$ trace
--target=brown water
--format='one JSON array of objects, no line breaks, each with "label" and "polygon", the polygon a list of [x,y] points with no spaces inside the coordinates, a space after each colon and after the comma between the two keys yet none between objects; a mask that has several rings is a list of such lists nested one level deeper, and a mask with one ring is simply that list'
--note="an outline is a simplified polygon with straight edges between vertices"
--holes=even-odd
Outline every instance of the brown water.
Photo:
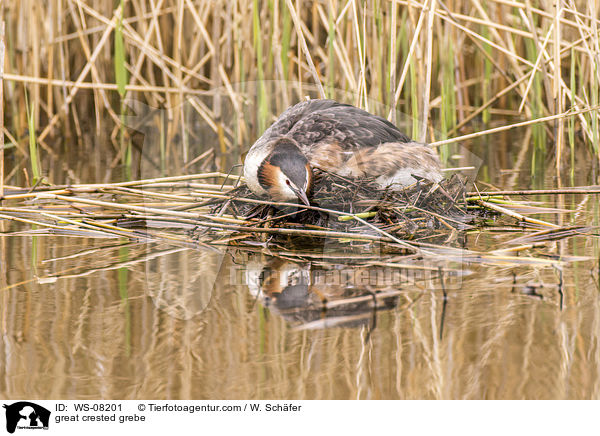
[{"label": "brown water", "polygon": [[[385,277],[385,268],[364,269],[354,276],[345,267],[346,280],[331,272],[339,263],[321,267],[305,264],[283,264],[264,255],[250,256],[234,252],[224,253],[74,238],[6,238],[2,239],[3,265],[10,265],[2,279],[1,308],[0,390],[5,398],[289,398],[318,399],[371,398],[597,398],[600,387],[600,370],[598,286],[595,261],[572,262],[561,271],[551,266],[470,266],[463,276],[446,278],[448,296],[445,304],[435,276],[394,271]],[[329,285],[302,286],[305,277],[329,278]],[[583,254],[589,241],[581,239],[568,247]],[[370,280],[379,274],[380,280],[365,286],[356,285],[357,277]],[[339,305],[331,304],[343,293],[353,301]],[[265,286],[258,276],[264,268],[272,284]],[[294,275],[287,290],[275,284]],[[316,290],[327,298],[325,311]]]},{"label": "brown water", "polygon": [[[467,259],[458,251],[433,253],[424,260],[380,254],[376,246],[341,247],[334,245],[309,249],[298,257],[281,256],[281,247],[196,249],[158,244],[134,243],[119,239],[7,233],[31,228],[0,220],[0,265],[0,398],[127,399],[587,399],[600,397],[600,322],[598,240],[593,229],[584,234],[544,243],[543,248],[528,251],[521,263]],[[484,159],[479,177],[504,188],[537,186],[528,176],[530,165],[526,159],[519,172],[508,172],[520,151],[505,145],[515,138],[505,136],[494,139],[496,147],[485,143],[470,144],[472,151]],[[545,214],[545,219],[557,222],[597,225],[598,214],[597,196],[567,196],[558,205],[553,198],[538,197],[545,205],[576,210],[569,214]],[[521,235],[485,230],[466,234],[466,248],[488,252],[511,245],[506,242]],[[80,159],[75,167],[80,177],[100,178],[99,161],[91,158],[88,168]],[[588,168],[577,173],[574,184],[590,183]],[[539,183],[553,187],[556,182],[550,175]],[[279,257],[269,256],[271,250],[279,251]]]}]

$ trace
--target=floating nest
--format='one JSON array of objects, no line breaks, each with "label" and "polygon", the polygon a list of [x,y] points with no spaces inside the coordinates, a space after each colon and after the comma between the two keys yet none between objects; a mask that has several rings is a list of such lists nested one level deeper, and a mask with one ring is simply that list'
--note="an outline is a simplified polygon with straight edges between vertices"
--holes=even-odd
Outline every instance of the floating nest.
[{"label": "floating nest", "polygon": [[372,182],[365,180],[349,180],[336,175],[320,172],[315,175],[315,185],[310,208],[300,205],[292,205],[262,201],[244,185],[231,192],[232,199],[213,206],[212,213],[217,214],[231,213],[249,220],[259,220],[258,225],[267,225],[275,227],[284,223],[288,225],[292,223],[310,228],[375,235],[384,232],[402,239],[416,239],[438,235],[442,236],[457,230],[464,230],[487,218],[483,213],[468,210],[466,200],[467,180],[457,175],[438,183],[433,183],[423,179],[400,191],[380,188]]},{"label": "floating nest", "polygon": [[[0,213],[0,220],[14,222],[3,234],[18,235],[59,235],[83,237],[127,239],[137,242],[162,243],[215,250],[217,246],[233,246],[251,251],[280,250],[283,256],[313,256],[319,244],[332,252],[337,243],[345,254],[349,250],[359,250],[361,256],[375,242],[387,253],[408,252],[414,254],[474,261],[527,261],[546,265],[548,259],[508,257],[544,241],[591,233],[595,229],[579,226],[563,226],[531,216],[565,212],[537,202],[511,200],[507,195],[538,195],[542,191],[466,192],[466,180],[456,175],[438,184],[422,180],[400,191],[379,189],[367,181],[349,180],[325,173],[317,174],[312,206],[272,202],[255,196],[244,185],[236,187],[230,183],[237,177],[215,172],[102,184],[46,185],[31,187],[5,186]],[[512,242],[520,245],[491,253],[467,251],[461,243],[467,233],[462,231],[476,226],[519,234]],[[583,187],[548,192],[559,194],[596,192],[593,188]],[[494,227],[489,227],[490,217],[494,218]]]}]

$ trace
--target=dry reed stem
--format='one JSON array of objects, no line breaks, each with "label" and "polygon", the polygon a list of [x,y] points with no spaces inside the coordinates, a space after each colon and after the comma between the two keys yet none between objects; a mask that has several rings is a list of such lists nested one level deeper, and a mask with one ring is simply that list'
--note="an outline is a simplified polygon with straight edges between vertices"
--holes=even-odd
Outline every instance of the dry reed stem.
[{"label": "dry reed stem", "polygon": [[[425,18],[425,14],[421,13],[412,39],[408,53],[405,60],[402,72],[400,77],[399,82],[396,86],[396,89],[393,102],[394,108],[398,103],[403,87],[413,54],[417,43],[419,38],[421,28]],[[424,9],[428,5],[429,0],[425,0]],[[390,117],[391,111],[388,117]]]},{"label": "dry reed stem", "polygon": [[72,220],[63,216],[58,216],[45,212],[39,214],[44,217],[49,218],[58,222],[64,222],[72,225],[76,227],[81,227],[98,232],[105,233],[122,237],[131,238],[134,236],[137,238],[142,236],[141,232],[128,229],[119,228],[117,229],[109,227],[100,223],[93,223],[82,220]]},{"label": "dry reed stem", "polygon": [[[361,33],[359,29],[359,22],[356,4],[356,0],[351,0],[353,20],[352,19],[357,49],[358,53],[357,53],[360,71],[359,78],[359,85],[356,96],[355,105],[363,107],[368,110],[366,95],[367,93],[366,79],[365,62],[365,46],[362,42]],[[363,32],[365,39],[367,35]]]},{"label": "dry reed stem", "polygon": [[[348,84],[349,88],[353,90],[357,89],[357,81],[354,75],[353,69],[351,65],[350,58],[345,45],[341,39],[336,30],[335,37],[333,42],[334,50],[336,54],[336,59],[341,65],[344,74],[344,78],[349,82]],[[326,26],[328,23],[327,17],[324,12],[320,5],[318,8],[322,23]],[[347,2],[348,7],[351,3]]]},{"label": "dry reed stem", "polygon": [[320,98],[326,98],[326,94],[323,87],[320,79],[317,72],[310,53],[308,49],[300,21],[291,0],[286,0],[286,4],[291,15],[298,36],[300,40],[300,45],[302,50],[304,54],[309,67],[309,70],[317,87],[319,94]]},{"label": "dry reed stem", "polygon": [[490,107],[493,103],[520,85],[528,76],[532,77],[535,70],[532,71],[524,75],[497,93],[487,101],[483,103],[480,107],[473,111],[459,123],[458,123],[456,127],[449,132],[449,136],[457,132],[469,122],[480,114],[485,110]]},{"label": "dry reed stem", "polygon": [[[526,9],[528,5],[521,2],[509,0],[489,0],[496,3],[504,4],[508,6],[520,9]],[[554,19],[554,14],[543,10],[538,8],[531,7],[532,12],[533,12],[541,17],[546,18],[552,20]],[[578,24],[574,21],[563,18],[559,20],[563,24],[576,28],[578,27]],[[583,14],[583,16],[596,22],[599,22],[599,19],[594,16],[588,15]]]},{"label": "dry reed stem", "polygon": [[165,209],[150,207],[139,206],[128,204],[123,204],[117,203],[78,197],[71,197],[57,194],[41,193],[36,197],[39,199],[55,199],[71,203],[78,203],[85,204],[107,208],[119,209],[138,212],[142,213],[193,219],[197,219],[202,218],[217,222],[238,223],[244,223],[247,221],[236,219],[231,219],[205,214],[182,212]]},{"label": "dry reed stem", "polygon": [[486,38],[474,31],[462,25],[448,16],[439,15],[443,20],[448,22],[452,24],[458,28],[463,31],[468,35],[486,44],[487,44],[506,55],[508,59],[512,62],[517,71],[520,72],[520,68],[517,61],[528,66],[533,67],[533,65],[526,59],[496,43]]},{"label": "dry reed stem", "polygon": [[[511,53],[516,53],[517,51],[514,46],[512,39],[510,37],[505,41],[500,34],[497,29],[493,26],[488,26],[489,29],[494,38],[494,39],[498,41],[499,46]],[[492,22],[492,21],[485,10],[482,6],[479,0],[472,0],[472,2],[475,6],[481,16],[488,22]],[[516,56],[509,56],[508,60],[512,65],[513,71],[517,73],[517,77],[522,75],[521,69],[521,65],[516,62],[517,58]]]},{"label": "dry reed stem", "polygon": [[557,195],[580,194],[596,194],[600,193],[600,187],[594,186],[586,186],[582,187],[576,187],[556,189],[547,189],[525,190],[504,190],[494,191],[472,192],[467,192],[466,195],[472,197],[475,199],[479,198],[484,199],[491,196],[502,195]]},{"label": "dry reed stem", "polygon": [[[99,73],[96,67],[95,62],[91,62],[91,52],[87,41],[81,32],[86,28],[85,22],[81,21],[75,12],[72,0],[68,0],[68,5],[70,14],[76,27],[79,41],[86,59],[90,64],[91,68],[90,69],[92,80],[92,82],[101,82]],[[108,99],[104,90],[99,90],[94,89],[94,100],[95,102],[94,106],[96,123],[96,127],[99,131],[101,118],[100,117],[98,105],[99,93],[100,93],[104,107],[116,123],[119,123],[118,117],[114,112],[109,104]]]},{"label": "dry reed stem", "polygon": [[555,23],[553,23],[548,31],[543,43],[541,47],[535,64],[529,76],[530,77],[523,95],[518,110],[520,113],[527,102],[527,98],[535,77],[535,73],[539,70],[540,64],[541,61],[545,52],[545,48],[549,40],[553,30]]},{"label": "dry reed stem", "polygon": [[527,126],[538,123],[556,120],[556,119],[579,115],[600,109],[600,105],[598,105],[593,107],[575,111],[569,110],[563,113],[559,114],[522,122],[498,127],[453,138],[445,140],[442,140],[430,143],[431,146],[438,146],[458,142],[464,140],[487,135],[489,134],[512,129],[518,127]]},{"label": "dry reed stem", "polygon": [[516,219],[519,221],[542,226],[547,227],[556,228],[560,228],[560,226],[540,220],[524,216],[516,212],[498,205],[484,201],[480,200],[476,202],[484,207],[498,212]]},{"label": "dry reed stem", "polygon": [[[359,241],[365,241],[382,242],[380,241],[395,242],[385,236],[362,234],[325,230],[300,229],[286,228],[267,228],[249,227],[240,225],[224,224],[216,222],[205,222],[192,219],[178,218],[177,222],[192,224],[199,227],[203,227],[244,232],[274,234],[296,236],[309,236],[321,238],[328,238],[345,239]],[[136,214],[137,215],[123,214],[124,218],[155,220],[164,220],[165,218],[160,216],[152,215],[147,216]]]},{"label": "dry reed stem", "polygon": [[63,226],[55,225],[43,222],[44,221],[36,221],[32,220],[11,215],[0,214],[0,218],[6,220],[14,221],[35,226],[41,226],[55,229],[59,229],[63,230],[66,228]]},{"label": "dry reed stem", "polygon": [[[39,78],[25,75],[6,73],[4,78],[11,81],[52,86],[70,88],[71,90],[76,89],[106,90],[117,91],[117,85],[112,83],[88,82],[76,82],[67,80]],[[152,92],[170,94],[181,93],[182,89],[165,86],[157,86],[148,84],[138,85],[129,84],[125,86],[126,91],[133,92]],[[187,95],[213,95],[215,91],[195,90],[186,88],[183,92]]]}]

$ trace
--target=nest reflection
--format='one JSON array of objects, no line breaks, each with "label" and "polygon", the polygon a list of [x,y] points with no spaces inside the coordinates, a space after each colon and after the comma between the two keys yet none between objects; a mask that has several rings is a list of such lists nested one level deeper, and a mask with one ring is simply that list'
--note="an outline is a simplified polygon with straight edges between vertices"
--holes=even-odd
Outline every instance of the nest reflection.
[{"label": "nest reflection", "polygon": [[248,263],[245,273],[245,279],[250,293],[274,314],[279,315],[298,329],[316,329],[336,327],[356,327],[366,325],[375,325],[377,312],[389,310],[408,305],[414,301],[407,296],[405,287],[409,282],[405,271],[380,267],[356,266],[340,264],[328,265],[317,265],[306,262],[293,262],[279,258],[274,258],[265,263],[255,262]]}]

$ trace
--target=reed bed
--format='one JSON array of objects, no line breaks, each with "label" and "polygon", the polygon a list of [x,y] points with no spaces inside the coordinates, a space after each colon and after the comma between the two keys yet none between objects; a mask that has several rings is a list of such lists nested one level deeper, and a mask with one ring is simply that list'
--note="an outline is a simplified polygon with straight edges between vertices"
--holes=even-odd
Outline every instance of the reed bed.
[{"label": "reed bed", "polygon": [[[280,111],[306,96],[338,98],[390,118],[418,140],[437,143],[443,158],[452,156],[451,144],[479,135],[492,135],[498,127],[531,125],[532,171],[540,171],[540,162],[551,161],[559,173],[566,168],[575,173],[575,150],[583,149],[585,155],[599,159],[599,9],[598,1],[427,0],[413,1],[301,0],[212,2],[207,0],[120,0],[54,0],[49,2],[10,0],[3,3],[5,51],[1,50],[4,145],[0,165],[6,161],[5,184],[23,185],[50,174],[58,156],[75,148],[100,148],[109,166],[122,165],[126,171],[112,178],[137,178],[135,155],[140,152],[129,118],[133,100],[161,110],[162,115],[153,122],[160,137],[145,154],[159,157],[161,173],[227,170]],[[85,136],[101,138],[86,145]],[[203,127],[202,135],[193,129],[199,122]],[[197,160],[212,149],[212,155]]]}]

